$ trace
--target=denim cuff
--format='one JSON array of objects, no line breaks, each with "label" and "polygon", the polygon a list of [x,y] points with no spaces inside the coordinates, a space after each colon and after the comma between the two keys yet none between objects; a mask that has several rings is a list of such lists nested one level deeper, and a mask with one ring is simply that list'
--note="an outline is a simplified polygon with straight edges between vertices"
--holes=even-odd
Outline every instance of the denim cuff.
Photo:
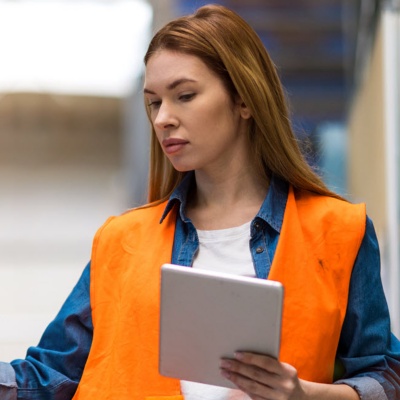
[{"label": "denim cuff", "polygon": [[383,388],[380,383],[376,380],[370,377],[353,377],[355,378],[343,379],[339,380],[333,383],[338,384],[345,384],[351,387],[356,390],[361,400],[389,400]]},{"label": "denim cuff", "polygon": [[17,400],[17,386],[15,372],[11,365],[8,363],[0,362],[0,400]]}]

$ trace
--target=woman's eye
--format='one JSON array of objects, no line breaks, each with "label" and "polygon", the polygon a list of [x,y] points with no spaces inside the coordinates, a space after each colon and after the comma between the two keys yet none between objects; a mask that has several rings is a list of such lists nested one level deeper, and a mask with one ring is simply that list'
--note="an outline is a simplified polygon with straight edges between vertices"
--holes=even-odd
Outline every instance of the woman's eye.
[{"label": "woman's eye", "polygon": [[195,93],[188,93],[186,94],[180,95],[179,98],[181,101],[187,102],[185,101],[190,101],[195,95]]},{"label": "woman's eye", "polygon": [[159,108],[160,104],[161,106],[161,101],[149,101],[147,105],[148,105],[149,108]]}]

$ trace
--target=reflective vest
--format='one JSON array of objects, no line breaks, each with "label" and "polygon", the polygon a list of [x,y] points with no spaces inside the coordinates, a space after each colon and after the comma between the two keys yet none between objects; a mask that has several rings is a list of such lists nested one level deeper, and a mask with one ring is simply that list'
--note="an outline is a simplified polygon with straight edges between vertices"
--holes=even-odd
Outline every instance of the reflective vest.
[{"label": "reflective vest", "polygon": [[[91,302],[94,331],[92,345],[80,384],[75,395],[74,400],[155,400],[159,399],[174,400],[182,399],[179,380],[160,376],[158,371],[160,265],[171,261],[175,227],[176,214],[173,210],[160,225],[159,221],[166,205],[162,204],[137,209],[120,216],[109,219],[99,230],[94,239],[91,263]],[[282,282],[285,289],[280,360],[295,366],[300,378],[316,382],[332,383],[336,351],[346,311],[351,273],[365,230],[365,206],[350,204],[339,200],[290,189],[279,240],[268,279]]]}]

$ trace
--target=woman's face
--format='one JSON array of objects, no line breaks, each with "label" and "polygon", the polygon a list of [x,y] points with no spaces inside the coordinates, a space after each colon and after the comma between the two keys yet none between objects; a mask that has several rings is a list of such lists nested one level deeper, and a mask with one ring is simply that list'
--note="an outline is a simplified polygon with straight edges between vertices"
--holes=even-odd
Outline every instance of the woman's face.
[{"label": "woman's face", "polygon": [[248,109],[244,106],[239,98],[233,102],[221,80],[198,57],[168,50],[161,50],[152,55],[147,64],[146,69],[144,92],[146,101],[149,108],[151,121],[160,144],[165,154],[178,171],[200,170],[211,171],[215,168],[225,168],[243,158],[243,153],[247,154],[246,121],[250,116]]}]

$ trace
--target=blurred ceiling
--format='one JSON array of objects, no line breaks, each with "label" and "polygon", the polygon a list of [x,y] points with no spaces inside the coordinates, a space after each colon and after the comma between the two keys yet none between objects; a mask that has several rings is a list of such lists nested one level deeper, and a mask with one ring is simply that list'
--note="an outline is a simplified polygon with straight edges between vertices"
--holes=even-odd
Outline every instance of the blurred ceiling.
[{"label": "blurred ceiling", "polygon": [[[286,91],[292,114],[293,123],[296,133],[301,136],[315,132],[320,123],[328,121],[341,122],[345,118],[352,81],[355,52],[356,33],[361,2],[375,4],[375,0],[225,0],[213,2],[229,7],[239,13],[258,33],[276,65]],[[209,2],[193,0],[177,0],[179,14],[189,14],[198,7]]]}]

